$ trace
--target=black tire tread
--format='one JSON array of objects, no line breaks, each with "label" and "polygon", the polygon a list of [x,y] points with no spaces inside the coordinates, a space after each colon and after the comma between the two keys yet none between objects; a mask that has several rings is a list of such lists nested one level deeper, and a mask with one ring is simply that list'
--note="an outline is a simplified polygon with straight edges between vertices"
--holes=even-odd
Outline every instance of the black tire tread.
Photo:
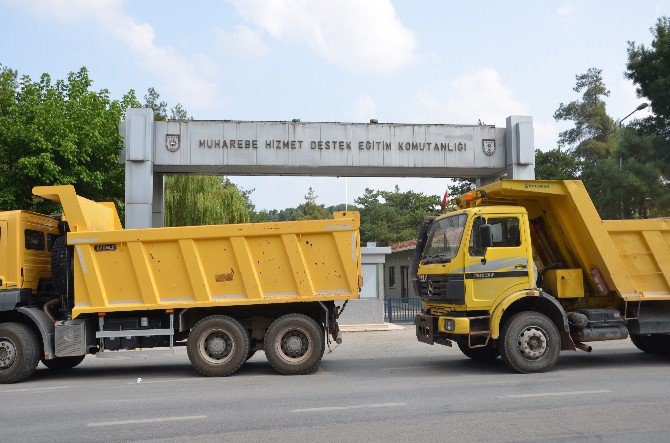
[{"label": "black tire tread", "polygon": [[472,348],[468,347],[467,344],[462,343],[458,343],[459,348],[463,354],[473,360],[482,361],[493,360],[497,359],[500,355],[498,351],[494,345],[492,340],[489,340],[489,342],[485,347]]},{"label": "black tire tread", "polygon": [[37,339],[36,335],[30,327],[24,324],[11,322],[9,323],[0,324],[0,337],[5,336],[11,339],[17,349],[16,354],[17,361],[11,367],[5,370],[0,370],[0,383],[6,384],[11,383],[16,383],[27,379],[33,374],[39,362],[41,351],[41,346]]},{"label": "black tire tread", "polygon": [[[501,329],[501,333],[498,342],[498,348],[501,358],[506,365],[515,372],[520,373],[537,373],[546,372],[552,369],[557,362],[560,351],[560,337],[557,326],[546,316],[538,312],[532,311],[523,311],[514,315],[506,320]],[[514,356],[510,354],[506,340],[508,332],[515,322],[522,321],[532,317],[538,317],[547,322],[548,327],[546,332],[551,335],[553,331],[555,336],[552,341],[558,345],[558,349],[554,358],[546,365],[540,368],[533,368],[528,365],[524,366],[518,364],[515,360]]]},{"label": "black tire tread", "polygon": [[[248,331],[236,320],[231,317],[223,315],[213,315],[201,319],[191,330],[187,342],[187,354],[192,365],[200,374],[209,377],[215,377],[228,376],[236,372],[246,360],[249,350],[250,340]],[[210,323],[221,323],[232,328],[232,332],[237,332],[242,340],[242,351],[241,355],[223,370],[219,367],[214,367],[201,358],[198,346],[198,337],[201,331],[209,327]]]},{"label": "black tire tread", "polygon": [[670,335],[654,334],[647,335],[641,334],[631,334],[630,339],[637,348],[644,352],[654,355],[670,356]]},{"label": "black tire tread", "polygon": [[42,359],[41,358],[41,362],[49,369],[53,371],[62,371],[66,370],[71,369],[79,365],[84,359],[85,355],[81,356],[59,357],[50,360]]},{"label": "black tire tread", "polygon": [[[325,351],[325,342],[324,333],[320,325],[313,319],[303,314],[294,313],[287,314],[277,319],[271,324],[266,333],[264,347],[267,360],[275,370],[284,375],[306,375],[313,372],[319,365]],[[289,366],[276,355],[272,343],[276,330],[282,327],[284,322],[296,321],[297,320],[302,321],[314,328],[313,332],[316,332],[317,343],[320,348],[315,355],[314,360],[300,366]]]}]

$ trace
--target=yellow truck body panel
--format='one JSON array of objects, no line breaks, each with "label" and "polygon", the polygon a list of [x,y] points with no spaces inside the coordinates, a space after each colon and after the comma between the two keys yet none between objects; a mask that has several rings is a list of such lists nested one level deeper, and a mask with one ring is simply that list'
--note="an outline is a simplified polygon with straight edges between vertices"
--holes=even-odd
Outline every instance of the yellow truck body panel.
[{"label": "yellow truck body panel", "polygon": [[207,307],[336,300],[358,298],[362,280],[358,211],[336,212],[333,219],[286,222],[141,229],[122,229],[114,205],[94,202],[75,195],[71,186],[37,187],[33,193],[62,203],[64,212],[63,218],[73,230],[67,234],[67,242],[74,250],[74,300],[73,319],[84,313],[101,313],[123,311]]},{"label": "yellow truck body panel", "polygon": [[[542,217],[544,228],[550,231],[552,240],[557,244],[545,248],[558,250],[567,268],[582,269],[586,274],[593,268],[598,270],[610,290],[614,290],[625,301],[670,300],[670,220],[664,219],[634,220],[602,220],[581,181],[502,180],[481,188],[471,200],[463,198],[459,204],[460,208],[495,205],[514,205],[524,207],[532,223]],[[598,291],[594,280],[585,274],[591,287],[589,293],[597,295]],[[533,238],[533,243],[542,249],[543,243]]]}]

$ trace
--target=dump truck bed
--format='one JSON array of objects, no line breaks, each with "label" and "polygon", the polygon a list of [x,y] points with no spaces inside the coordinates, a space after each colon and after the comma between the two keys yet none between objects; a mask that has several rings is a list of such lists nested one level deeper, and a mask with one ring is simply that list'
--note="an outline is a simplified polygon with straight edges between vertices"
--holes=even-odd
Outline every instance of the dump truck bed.
[{"label": "dump truck bed", "polygon": [[75,195],[72,186],[37,187],[33,193],[63,203],[63,218],[74,231],[67,233],[67,244],[73,246],[74,276],[74,301],[73,318],[85,313],[281,303],[357,299],[362,284],[358,211],[336,212],[333,219],[286,222],[122,230],[113,206],[84,199]]},{"label": "dump truck bed", "polygon": [[[533,243],[538,247],[556,251],[554,260],[572,268],[581,268],[587,277],[592,268],[599,270],[609,289],[614,291],[622,298],[628,301],[647,300],[670,300],[670,220],[664,219],[634,220],[601,220],[584,186],[581,181],[503,180],[480,188],[482,192],[474,192],[472,201],[462,198],[459,206],[464,207],[480,205],[518,205],[526,208],[533,227]],[[545,244],[537,239],[539,230],[547,230],[552,245]],[[596,292],[593,281],[589,280],[592,292]]]}]

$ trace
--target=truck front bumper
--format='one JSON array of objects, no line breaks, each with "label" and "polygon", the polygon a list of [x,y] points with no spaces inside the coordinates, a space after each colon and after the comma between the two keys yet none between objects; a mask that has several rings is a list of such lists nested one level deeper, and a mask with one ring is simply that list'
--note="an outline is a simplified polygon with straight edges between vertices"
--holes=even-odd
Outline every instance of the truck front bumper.
[{"label": "truck front bumper", "polygon": [[450,340],[455,338],[454,335],[468,335],[470,331],[470,323],[468,318],[464,317],[457,317],[455,318],[420,314],[416,316],[416,333],[418,341],[429,344],[439,343],[451,346]]},{"label": "truck front bumper", "polygon": [[415,321],[416,329],[416,333],[418,341],[429,344],[434,344],[435,340],[435,335],[437,331],[437,323],[438,317],[429,315],[417,314]]}]

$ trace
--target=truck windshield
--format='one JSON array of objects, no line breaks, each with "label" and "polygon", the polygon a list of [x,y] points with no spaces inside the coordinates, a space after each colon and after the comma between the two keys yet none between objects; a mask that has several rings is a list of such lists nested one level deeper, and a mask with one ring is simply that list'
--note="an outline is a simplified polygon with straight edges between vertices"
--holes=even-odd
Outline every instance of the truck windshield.
[{"label": "truck windshield", "polygon": [[428,234],[426,245],[423,252],[422,259],[422,264],[435,263],[443,263],[448,262],[455,257],[458,252],[459,247],[467,219],[467,215],[461,214],[444,218],[433,223]]}]

